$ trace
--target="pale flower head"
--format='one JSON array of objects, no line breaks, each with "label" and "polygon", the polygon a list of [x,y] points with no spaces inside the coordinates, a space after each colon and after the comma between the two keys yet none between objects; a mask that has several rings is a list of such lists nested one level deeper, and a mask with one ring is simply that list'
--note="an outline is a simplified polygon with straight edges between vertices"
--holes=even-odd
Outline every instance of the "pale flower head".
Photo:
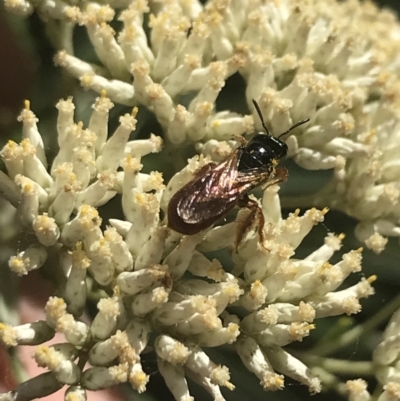
[{"label": "pale flower head", "polygon": [[[329,260],[341,246],[342,236],[327,235],[324,244],[304,259],[295,258],[296,249],[314,226],[323,220],[327,210],[311,209],[302,214],[297,210],[286,218],[282,217],[277,185],[267,188],[260,203],[265,219],[264,242],[260,244],[257,230],[249,229],[240,244],[236,244],[236,233],[250,211],[242,209],[234,221],[186,237],[172,231],[160,217],[160,210],[166,211],[171,197],[183,183],[191,180],[200,167],[210,163],[208,159],[195,157],[164,186],[160,173],[141,173],[144,155],[161,150],[161,140],[153,135],[148,139],[129,141],[129,134],[135,130],[137,109],[120,118],[120,126],[106,139],[108,114],[112,105],[104,93],[96,100],[88,127],[73,121],[74,105],[72,99],[59,101],[57,129],[60,151],[48,168],[35,116],[30,109],[25,108],[21,115],[24,137],[20,144],[8,143],[3,150],[10,173],[2,176],[1,186],[14,188],[8,199],[18,208],[20,222],[33,228],[35,236],[32,244],[9,260],[9,266],[16,274],[23,275],[46,264],[49,249],[57,245],[65,283],[58,295],[49,298],[45,306],[46,320],[22,326],[0,325],[1,340],[6,346],[36,345],[35,361],[52,372],[55,384],[78,385],[81,390],[96,390],[127,382],[138,392],[144,392],[149,378],[142,365],[142,352],[151,344],[161,374],[177,400],[182,389],[190,400],[186,379],[190,377],[215,397],[221,397],[220,388],[234,389],[228,366],[217,365],[202,348],[232,345],[247,368],[256,375],[265,391],[284,388],[285,375],[307,385],[312,394],[321,391],[321,383],[301,360],[290,354],[284,347],[309,335],[318,318],[359,312],[361,299],[372,294],[372,278],[338,291],[339,287],[348,275],[361,270],[361,249],[344,254],[341,261],[330,265]],[[94,286],[100,286],[106,291],[97,304],[98,312],[90,324],[80,320],[88,298],[88,290]],[[98,208],[116,196],[120,199],[124,218],[103,221]],[[216,259],[211,260],[204,254],[226,248],[233,268],[228,270]],[[67,341],[61,346],[38,345],[51,338],[55,332],[62,333]],[[92,367],[82,368],[77,361],[78,349],[86,353]],[[227,310],[233,305],[242,309],[244,313],[236,314]],[[45,382],[47,376],[39,376],[36,380]]]},{"label": "pale flower head", "polygon": [[[77,78],[85,89],[104,90],[113,101],[128,105],[144,104],[154,112],[166,135],[167,143],[183,146],[191,141],[197,141],[198,149],[219,161],[236,144],[230,140],[236,135],[249,134],[262,127],[250,100],[255,99],[259,102],[264,118],[275,135],[283,132],[295,122],[310,117],[310,123],[288,136],[289,154],[301,167],[312,170],[333,169],[334,173],[330,183],[312,198],[308,203],[336,208],[360,220],[356,235],[377,253],[384,249],[384,239],[372,237],[376,233],[382,236],[399,236],[399,194],[397,145],[398,109],[400,27],[392,13],[378,10],[371,2],[360,3],[356,1],[338,3],[327,0],[266,2],[250,0],[238,6],[238,2],[214,0],[203,6],[195,1],[172,1],[148,4],[144,1],[118,2],[107,5],[92,3],[78,7],[59,3],[42,2],[36,9],[38,13],[84,25],[101,65],[94,65],[76,57],[66,48],[55,55],[55,62]],[[251,114],[243,115],[228,110],[218,111],[215,106],[228,78],[238,72],[245,81],[245,99]],[[32,12],[34,5],[29,2],[11,1],[6,3],[10,10],[23,14]],[[116,33],[109,24],[116,17],[123,25]]]},{"label": "pale flower head", "polygon": [[[137,393],[144,393],[151,377],[144,366],[149,354],[176,400],[193,400],[187,378],[202,386],[215,400],[225,400],[220,388],[236,389],[228,367],[217,363],[207,349],[236,351],[246,369],[256,376],[264,390],[275,391],[284,388],[287,376],[308,387],[311,394],[320,392],[323,386],[316,372],[325,365],[287,347],[306,338],[322,318],[360,313],[362,299],[372,295],[375,276],[361,277],[349,287],[345,278],[362,270],[362,248],[343,253],[341,259],[331,260],[341,248],[344,235],[329,234],[304,257],[299,256],[299,247],[315,225],[324,221],[329,206],[359,220],[356,235],[378,254],[384,249],[388,236],[400,236],[400,180],[397,150],[400,26],[392,13],[378,10],[370,2],[318,0],[298,1],[212,0],[204,5],[195,0],[154,2],[117,0],[109,3],[52,1],[6,0],[6,9],[24,16],[34,13],[64,29],[54,41],[63,45],[54,57],[55,64],[80,81],[82,87],[99,93],[87,123],[76,121],[74,99],[59,100],[57,126],[58,153],[50,164],[36,117],[27,101],[19,119],[23,126],[21,142],[8,141],[0,153],[8,174],[0,173],[0,193],[16,208],[20,223],[30,231],[30,242],[8,259],[11,270],[21,276],[58,260],[61,287],[44,305],[45,319],[25,325],[0,324],[0,339],[6,346],[33,345],[35,362],[49,371],[3,395],[3,399],[32,399],[67,385],[66,399],[85,399],[87,390],[97,390],[128,382]],[[265,130],[252,102],[256,101],[270,132],[276,137],[300,120],[311,120],[282,138],[288,146],[288,154],[302,169],[331,171],[332,175],[324,187],[301,201],[306,210],[292,209],[288,216],[283,215],[277,184],[264,188],[261,198],[250,198],[261,208],[265,221],[249,218],[251,211],[243,207],[193,235],[183,235],[168,228],[167,214],[172,196],[206,166],[226,159],[240,144],[241,138]],[[378,379],[384,387],[381,398],[398,396],[396,314],[373,356]],[[77,57],[72,39],[75,25],[83,26],[97,56],[98,65]],[[144,106],[156,116],[164,138],[146,131],[145,139],[130,139],[140,125],[139,112]],[[345,384],[350,399],[358,400],[370,397],[364,382],[357,380]],[[120,116],[116,131],[109,133],[108,122],[114,103],[131,107],[130,113]],[[98,311],[91,321],[84,321],[83,314],[93,289],[99,289]],[[230,77],[240,78],[242,85],[226,108],[223,101]],[[165,182],[162,173],[149,167],[146,156],[154,153],[159,167],[170,173]],[[120,213],[105,217],[102,207],[112,200],[120,205]],[[64,335],[66,343],[56,346],[44,345],[56,332]],[[252,223],[238,244],[237,234],[247,219]],[[88,360],[91,367],[83,367],[81,360]],[[201,155],[193,156],[194,147]]]}]

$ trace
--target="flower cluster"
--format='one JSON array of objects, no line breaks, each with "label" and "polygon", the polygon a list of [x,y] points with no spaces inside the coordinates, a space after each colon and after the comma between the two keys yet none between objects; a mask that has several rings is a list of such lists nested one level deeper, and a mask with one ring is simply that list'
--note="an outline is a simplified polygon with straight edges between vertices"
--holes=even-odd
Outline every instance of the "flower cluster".
[{"label": "flower cluster", "polygon": [[[304,131],[287,139],[291,155],[299,165],[308,169],[334,169],[334,177],[328,186],[309,200],[307,204],[333,207],[359,219],[361,223],[356,232],[359,238],[378,253],[384,248],[385,240],[382,236],[400,236],[399,191],[397,145],[398,130],[399,46],[400,28],[393,14],[379,10],[369,2],[348,1],[340,4],[328,0],[264,2],[260,0],[249,0],[239,6],[237,1],[212,0],[203,7],[196,1],[171,1],[160,4],[142,1],[105,5],[91,3],[81,8],[59,1],[42,1],[37,9],[39,13],[85,26],[91,42],[102,65],[93,65],[72,55],[72,41],[64,39],[64,48],[55,56],[55,62],[81,81],[84,88],[99,91],[105,89],[112,100],[127,105],[144,104],[152,109],[165,131],[168,141],[180,145],[188,140],[201,141],[201,149],[217,158],[227,154],[233,145],[227,141],[234,135],[253,133],[255,124],[251,116],[243,116],[229,111],[213,112],[214,104],[228,77],[238,72],[245,80],[247,105],[255,98],[274,133],[282,132],[294,122],[309,116],[311,122]],[[35,3],[26,0],[10,0],[5,2],[10,10],[24,14],[32,12]],[[123,26],[117,34],[109,25],[119,7],[124,9],[117,15]],[[181,95],[195,93],[187,107],[180,103]],[[148,26],[145,17],[151,11]]]},{"label": "flower cluster", "polygon": [[373,356],[373,361],[376,365],[376,376],[380,384],[384,386],[387,395],[387,399],[400,397],[399,372],[400,374],[399,367],[398,351],[399,343],[399,335],[398,331],[400,315],[400,310],[397,310],[392,316],[383,334],[381,341],[374,351]]},{"label": "flower cluster", "polygon": [[[74,395],[82,399],[85,390],[95,390],[126,382],[139,392],[145,391],[149,377],[142,369],[141,354],[148,345],[154,350],[159,370],[177,400],[191,399],[185,377],[195,380],[217,399],[222,400],[221,385],[233,390],[228,368],[214,363],[202,348],[233,344],[245,366],[258,377],[265,390],[277,390],[284,386],[284,378],[278,372],[306,384],[312,393],[320,392],[320,383],[300,360],[291,355],[283,347],[308,335],[316,318],[357,313],[360,309],[359,299],[372,294],[371,278],[346,289],[336,291],[348,275],[361,270],[361,251],[357,250],[345,254],[340,262],[333,265],[328,260],[341,246],[341,237],[328,235],[323,245],[303,260],[294,257],[294,252],[314,225],[323,220],[326,210],[310,209],[300,217],[299,210],[283,220],[276,186],[267,188],[261,201],[265,220],[265,242],[260,245],[257,233],[249,231],[236,251],[235,243],[237,227],[250,211],[243,209],[234,221],[191,236],[184,236],[170,230],[160,218],[160,208],[165,211],[171,197],[209,159],[195,157],[164,186],[160,173],[141,174],[141,158],[148,153],[160,151],[161,140],[153,136],[146,140],[127,140],[136,125],[135,114],[122,116],[115,132],[107,139],[108,113],[113,103],[103,94],[95,103],[88,127],[73,123],[74,105],[71,99],[59,101],[57,128],[60,151],[48,168],[36,117],[27,104],[20,117],[23,124],[23,139],[19,145],[10,141],[1,152],[9,174],[1,176],[1,189],[18,208],[21,223],[33,230],[35,239],[25,250],[10,258],[9,267],[20,276],[44,265],[49,249],[58,248],[59,263],[65,273],[65,284],[57,296],[49,298],[45,307],[46,319],[21,326],[0,325],[0,338],[6,346],[37,345],[34,356],[38,365],[51,371],[14,390],[20,398],[33,387],[32,399],[50,386],[54,392],[62,385],[68,385],[67,400]],[[105,229],[97,208],[114,196],[120,197],[125,220],[111,219]],[[86,305],[89,291],[94,285],[103,288],[104,296],[97,304],[98,312],[90,325],[80,319]],[[204,253],[225,248],[230,250],[234,268],[230,273],[217,259],[209,260]],[[42,344],[54,336],[55,332],[63,333],[67,342],[51,346]],[[238,315],[226,310],[234,304],[246,313]],[[83,369],[79,361],[83,358],[90,362],[91,367]],[[149,343],[150,333],[160,333]]]},{"label": "flower cluster", "polygon": [[[400,398],[399,367],[399,357],[398,353],[399,347],[399,340],[400,310],[398,309],[392,316],[384,332],[380,342],[376,347],[372,356],[372,361],[374,365],[375,375],[379,384],[383,390],[377,401],[396,400]],[[362,379],[348,381],[346,385],[349,396],[349,401],[371,400],[372,397],[367,390],[367,383]]]},{"label": "flower cluster", "polygon": [[[23,125],[23,140],[18,144],[10,140],[0,153],[8,174],[0,172],[0,194],[17,209],[20,222],[30,234],[28,246],[8,260],[11,270],[20,276],[42,267],[58,256],[57,271],[63,284],[44,306],[46,319],[20,326],[0,322],[0,340],[8,347],[23,345],[37,346],[34,356],[38,365],[49,370],[1,397],[5,400],[33,399],[68,385],[65,400],[85,399],[86,392],[128,382],[137,392],[144,392],[150,376],[144,367],[144,354],[156,360],[159,371],[176,400],[193,400],[186,382],[188,378],[206,389],[216,401],[224,400],[220,387],[234,388],[228,368],[213,361],[205,348],[227,346],[236,351],[246,368],[256,376],[265,390],[283,389],[285,375],[307,385],[312,394],[322,390],[309,359],[285,347],[308,336],[318,318],[360,312],[360,299],[372,295],[373,276],[347,288],[341,285],[350,274],[361,270],[361,248],[342,255],[341,262],[329,263],[334,253],[340,250],[343,236],[330,234],[303,260],[295,252],[314,225],[322,222],[329,206],[358,219],[357,237],[378,254],[385,248],[388,236],[400,236],[400,177],[398,173],[400,26],[391,12],[379,10],[369,2],[320,0],[241,1],[211,0],[204,5],[196,0],[71,2],[60,0],[4,0],[7,9],[23,16],[36,12],[45,20],[55,20],[53,42],[61,46],[53,61],[78,80],[84,88],[99,93],[86,129],[82,122],[75,123],[73,98],[59,101],[57,128],[59,153],[49,164],[36,118],[27,101],[19,119]],[[289,155],[302,169],[331,171],[331,180],[316,193],[296,199],[279,199],[277,186],[267,187],[257,201],[264,215],[263,237],[250,228],[237,245],[236,233],[251,216],[246,208],[219,225],[185,237],[169,228],[166,216],[171,197],[206,164],[226,158],[238,145],[238,135],[248,136],[263,127],[251,103],[255,99],[272,134],[284,133],[293,123],[309,117],[309,123],[285,137]],[[380,400],[398,397],[396,313],[373,357],[374,371],[384,388]],[[251,107],[248,115],[216,108],[217,98],[224,98],[224,85],[233,74],[244,80],[244,103]],[[136,128],[138,108],[144,106],[153,112],[163,131],[165,154],[159,154],[163,144],[160,136],[129,140]],[[83,25],[96,54],[98,65],[76,57],[72,38],[75,25]],[[159,168],[169,167],[168,155],[175,157],[173,177],[165,184],[161,173],[142,169],[149,153],[156,153]],[[113,102],[134,108],[132,112],[121,117],[119,127],[109,136],[108,121]],[[351,401],[367,400],[370,396],[362,380],[348,381],[347,390]],[[101,293],[97,315],[88,323],[82,316],[94,289]],[[100,208],[113,198],[121,204],[122,213],[104,221]],[[280,202],[308,208],[302,215],[297,209],[284,219]],[[65,343],[49,346],[45,344],[56,332],[64,334]],[[194,146],[201,154],[178,165]],[[221,249],[226,257],[219,260],[214,257]]]}]

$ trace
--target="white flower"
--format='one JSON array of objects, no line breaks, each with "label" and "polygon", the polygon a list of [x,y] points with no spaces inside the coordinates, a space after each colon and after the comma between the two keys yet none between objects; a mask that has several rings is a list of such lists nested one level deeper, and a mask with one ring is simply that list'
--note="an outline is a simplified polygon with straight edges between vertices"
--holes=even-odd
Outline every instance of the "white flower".
[{"label": "white flower", "polygon": [[[150,378],[141,365],[148,350],[176,400],[193,400],[186,378],[194,380],[217,400],[224,399],[220,388],[235,389],[228,366],[219,365],[209,357],[207,348],[232,345],[246,368],[258,378],[263,389],[273,391],[284,388],[286,375],[308,387],[311,394],[319,392],[330,360],[314,355],[303,355],[286,347],[308,336],[321,318],[359,313],[361,299],[372,294],[373,275],[347,288],[344,283],[349,274],[361,272],[361,249],[345,253],[340,261],[330,263],[344,236],[327,235],[324,244],[302,259],[296,251],[313,226],[323,221],[328,205],[358,219],[357,237],[378,254],[384,249],[388,236],[400,236],[398,153],[398,85],[400,26],[390,11],[378,11],[371,3],[319,1],[211,0],[204,5],[195,0],[157,2],[116,0],[108,3],[51,1],[5,0],[5,8],[25,17],[35,11],[45,20],[59,20],[55,26],[65,26],[55,41],[65,47],[55,55],[54,62],[80,81],[82,87],[100,93],[86,128],[82,122],[75,123],[73,98],[58,102],[57,136],[59,151],[50,166],[35,116],[28,101],[19,118],[23,125],[21,143],[9,141],[0,153],[8,173],[0,172],[0,192],[17,210],[19,221],[31,234],[28,245],[9,259],[9,267],[20,276],[59,258],[62,287],[45,304],[45,320],[24,325],[0,324],[0,340],[7,346],[36,345],[35,362],[49,371],[16,387],[0,399],[32,399],[55,391],[67,383],[66,400],[85,399],[86,392],[128,382],[136,392],[143,393]],[[259,204],[265,218],[263,244],[256,230],[250,229],[239,244],[235,243],[237,232],[250,213],[246,208],[228,216],[227,221],[188,237],[168,229],[166,217],[171,197],[207,163],[224,160],[238,145],[238,135],[250,135],[263,128],[251,100],[256,99],[272,135],[282,135],[293,123],[308,117],[311,121],[285,138],[289,155],[299,166],[312,170],[332,170],[331,180],[316,193],[290,203],[312,206],[302,214],[299,209],[283,218],[277,185],[265,189]],[[396,312],[376,350],[368,372],[376,374],[383,390],[378,400],[399,398],[398,352],[400,345]],[[136,128],[138,108],[143,105],[154,113],[163,131],[167,157],[158,156],[159,164],[176,174],[164,184],[161,172],[142,173],[147,154],[161,151],[162,138],[149,133],[148,139],[129,140]],[[247,104],[251,113],[247,115],[220,108],[227,79],[236,74],[244,79],[244,96],[231,98],[230,105]],[[97,66],[75,56],[72,34],[75,25],[84,26],[99,61]],[[108,121],[113,102],[133,107],[131,113],[120,117],[118,128],[109,136]],[[356,380],[345,383],[351,401],[370,400],[365,382]],[[89,323],[81,318],[92,289],[101,288],[97,313]],[[100,208],[113,198],[121,203],[122,214],[106,219]],[[59,331],[67,341],[53,348],[42,344]],[[207,253],[224,250],[226,258],[210,260]],[[88,369],[77,361],[78,353],[92,364]],[[194,145],[202,154],[185,161]],[[346,332],[338,343],[346,344]]]},{"label": "white flower", "polygon": [[[94,67],[62,50],[56,57],[56,63],[62,66],[79,79],[84,87],[100,91],[105,89],[112,100],[131,105],[141,103],[152,108],[172,143],[181,143],[188,139],[197,140],[224,139],[228,136],[254,132],[252,117],[223,112],[213,112],[215,101],[227,78],[236,72],[240,72],[247,82],[246,98],[249,105],[253,98],[258,100],[264,115],[275,133],[283,132],[296,120],[311,117],[311,123],[303,135],[291,140],[292,146],[291,153],[299,164],[312,169],[327,169],[337,166],[336,156],[353,157],[370,154],[370,144],[360,141],[354,129],[358,122],[354,107],[355,103],[362,105],[367,91],[376,91],[380,75],[389,61],[376,55],[383,52],[376,44],[376,37],[369,37],[357,47],[354,43],[358,40],[360,33],[347,27],[355,21],[343,20],[348,7],[362,23],[367,11],[360,6],[359,15],[349,6],[339,6],[331,2],[318,3],[301,6],[293,1],[288,0],[278,3],[247,2],[240,8],[233,2],[214,1],[202,7],[194,1],[189,3],[169,2],[160,6],[150,19],[150,41],[146,38],[143,16],[150,11],[145,2],[134,2],[118,16],[124,25],[117,38],[108,24],[114,17],[114,12],[109,5],[103,6],[92,4],[75,12],[72,20],[86,27],[91,41],[103,67]],[[186,108],[179,104],[179,95],[194,91],[198,92]],[[71,19],[67,6],[64,18]],[[128,83],[132,73],[133,84]],[[255,124],[261,128],[257,118]],[[211,58],[218,60],[210,63]],[[340,30],[337,24],[340,18]]]},{"label": "white flower", "polygon": [[[374,372],[380,386],[380,392],[375,391],[375,396],[377,400],[381,401],[398,399],[400,395],[399,376],[400,378],[399,363],[399,358],[400,344],[398,331],[399,325],[400,310],[396,310],[392,316],[386,328],[383,333],[382,339],[373,352],[372,361],[374,368]],[[356,380],[347,381],[346,386],[350,401],[368,401],[374,399],[367,390],[367,383],[360,379]]]},{"label": "white flower", "polygon": [[377,374],[378,379],[382,384],[386,384],[393,380],[398,374],[398,359],[400,348],[399,334],[397,329],[399,326],[400,311],[398,309],[392,316],[383,334],[381,341],[374,351],[373,356],[373,360],[379,367]]},{"label": "white flower", "polygon": [[[142,368],[141,354],[147,346],[152,332],[160,333],[153,343],[161,373],[178,400],[182,393],[191,399],[186,384],[186,377],[192,378],[214,396],[222,397],[220,387],[234,388],[228,368],[212,361],[203,348],[233,344],[246,367],[257,376],[266,390],[276,390],[284,386],[284,378],[277,371],[307,385],[312,393],[320,392],[320,383],[306,365],[283,348],[294,341],[302,341],[314,327],[315,318],[356,313],[360,310],[359,300],[373,293],[369,280],[363,279],[352,287],[336,291],[348,275],[361,270],[361,250],[348,252],[333,266],[328,260],[340,249],[342,236],[327,235],[325,244],[304,259],[295,258],[295,251],[312,227],[322,221],[327,210],[310,209],[301,216],[298,210],[283,219],[276,185],[265,189],[261,205],[266,222],[264,228],[265,242],[260,245],[258,234],[250,229],[236,251],[236,228],[250,211],[243,209],[233,222],[211,228],[193,236],[183,236],[168,229],[160,218],[160,208],[165,212],[170,199],[181,186],[192,179],[198,168],[210,161],[196,156],[164,186],[159,173],[140,174],[142,156],[160,149],[161,141],[153,136],[146,140],[129,141],[129,132],[135,129],[136,121],[132,115],[122,116],[120,127],[107,139],[107,117],[111,104],[104,94],[96,102],[88,130],[73,123],[73,104],[71,99],[59,102],[58,137],[60,150],[52,165],[46,168],[46,156],[41,152],[42,143],[33,113],[25,108],[22,115],[29,115],[30,137],[22,140],[22,145],[8,143],[2,151],[11,167],[4,189],[18,183],[8,200],[19,199],[20,221],[33,228],[36,239],[26,250],[10,258],[9,265],[17,274],[24,274],[45,264],[48,248],[60,245],[59,262],[65,275],[63,288],[57,297],[51,297],[45,307],[46,321],[22,326],[0,325],[1,341],[8,346],[27,344],[38,345],[60,331],[67,338],[62,350],[42,345],[36,349],[35,358],[39,365],[48,368],[60,384],[79,385],[79,389],[69,388],[69,392],[100,389],[127,381],[139,392],[144,392],[149,378]],[[104,297],[97,303],[98,313],[89,325],[80,320],[88,298],[88,283],[94,281],[113,295]],[[116,195],[120,197],[125,220],[111,219],[105,230],[97,207]],[[234,269],[229,273],[218,260],[210,260],[200,251],[211,251],[223,248],[230,250]],[[75,361],[78,348],[85,352],[94,367],[83,370]],[[230,305],[241,306],[247,313],[240,317],[226,311]],[[80,151],[84,151],[85,157],[79,158]],[[11,152],[16,156],[11,164]],[[96,196],[87,195],[93,189]]]},{"label": "white flower", "polygon": [[[334,177],[329,185],[310,199],[308,203],[336,208],[360,220],[355,234],[377,253],[383,251],[386,236],[400,236],[399,207],[400,185],[398,179],[397,133],[399,124],[397,112],[400,29],[395,17],[388,11],[379,11],[370,3],[346,2],[340,4],[328,0],[264,2],[256,0],[246,1],[239,7],[236,1],[212,0],[204,6],[194,0],[189,2],[171,1],[155,6],[144,1],[135,1],[128,6],[124,2],[70,6],[60,1],[33,3],[15,0],[5,2],[8,9],[23,15],[30,13],[36,5],[38,13],[85,26],[91,42],[102,65],[95,66],[72,55],[72,42],[65,40],[68,50],[62,50],[55,56],[55,62],[81,81],[84,88],[100,92],[104,89],[113,101],[128,105],[143,104],[152,109],[166,134],[167,144],[184,144],[190,141],[202,141],[198,148],[218,160],[233,145],[225,143],[236,135],[251,133],[262,127],[251,106],[251,115],[245,116],[226,111],[216,112],[215,103],[229,77],[238,72],[245,79],[247,104],[256,99],[268,124],[276,135],[283,132],[295,122],[308,117],[311,122],[287,138],[290,156],[301,166],[308,169],[334,169]],[[120,6],[124,8],[117,18],[123,23],[118,34],[109,26]],[[181,104],[182,95],[193,94],[189,104]],[[145,26],[146,14],[150,14],[149,26]],[[16,161],[8,160],[9,168]]]}]

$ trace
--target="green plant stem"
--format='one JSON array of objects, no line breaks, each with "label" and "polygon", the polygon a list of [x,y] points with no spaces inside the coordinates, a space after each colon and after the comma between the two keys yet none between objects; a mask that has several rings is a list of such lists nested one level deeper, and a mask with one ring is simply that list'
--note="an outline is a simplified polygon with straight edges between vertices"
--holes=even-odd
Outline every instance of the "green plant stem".
[{"label": "green plant stem", "polygon": [[366,376],[370,376],[374,375],[374,366],[372,361],[353,361],[338,359],[322,357],[308,353],[304,353],[294,352],[290,351],[309,367],[315,366],[324,369],[330,373],[344,375],[350,375],[354,377]]},{"label": "green plant stem", "polygon": [[70,22],[58,20],[49,20],[45,26],[46,28],[46,33],[49,40],[52,44],[57,50],[66,50],[68,54],[73,55],[73,44],[72,39],[73,35],[73,31],[75,24]]},{"label": "green plant stem", "polygon": [[400,306],[400,294],[399,294],[383,308],[378,311],[378,312],[365,322],[342,334],[336,341],[327,343],[318,343],[311,351],[312,354],[320,356],[324,356],[333,353],[355,341],[362,335],[367,333],[389,318]]},{"label": "green plant stem", "polygon": [[29,376],[21,360],[21,356],[19,352],[18,352],[16,348],[10,348],[8,351],[10,355],[10,360],[12,368],[12,370],[18,383],[22,383],[29,379]]}]

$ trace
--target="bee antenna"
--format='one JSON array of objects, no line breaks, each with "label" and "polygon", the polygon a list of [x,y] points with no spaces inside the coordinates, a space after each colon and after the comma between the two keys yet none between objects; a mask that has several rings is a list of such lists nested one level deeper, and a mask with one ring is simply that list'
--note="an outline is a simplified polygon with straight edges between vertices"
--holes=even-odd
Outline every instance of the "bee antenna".
[{"label": "bee antenna", "polygon": [[306,123],[310,121],[309,117],[308,119],[305,119],[298,122],[293,125],[286,131],[280,135],[279,136],[278,138],[280,138],[299,126]]},{"label": "bee antenna", "polygon": [[267,134],[267,135],[271,136],[269,131],[264,121],[263,116],[261,112],[260,108],[256,101],[253,98],[252,101],[259,117],[261,121],[263,127]]}]

